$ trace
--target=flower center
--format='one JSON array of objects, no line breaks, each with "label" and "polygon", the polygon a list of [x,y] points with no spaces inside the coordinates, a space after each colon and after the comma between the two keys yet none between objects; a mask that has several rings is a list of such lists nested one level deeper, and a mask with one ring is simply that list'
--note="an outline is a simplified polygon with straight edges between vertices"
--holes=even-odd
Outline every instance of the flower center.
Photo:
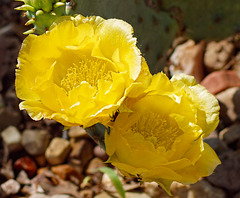
[{"label": "flower center", "polygon": [[171,149],[171,148],[177,137],[183,134],[183,132],[178,128],[177,124],[172,124],[170,125],[169,121],[162,117],[158,114],[154,113],[148,113],[150,114],[145,114],[142,116],[140,118],[131,128],[134,134],[135,133],[140,133],[145,139],[146,140],[150,141],[154,144],[155,148],[157,148],[161,146],[165,147],[166,151]]},{"label": "flower center", "polygon": [[67,69],[66,75],[62,78],[61,82],[61,86],[67,91],[69,91],[76,87],[80,85],[82,81],[86,81],[87,82],[92,86],[97,87],[99,79],[110,80],[111,82],[112,78],[111,75],[107,68],[108,64],[106,61],[100,59],[94,58],[88,59],[87,57],[83,57],[85,58],[76,64],[74,62],[72,66]]}]

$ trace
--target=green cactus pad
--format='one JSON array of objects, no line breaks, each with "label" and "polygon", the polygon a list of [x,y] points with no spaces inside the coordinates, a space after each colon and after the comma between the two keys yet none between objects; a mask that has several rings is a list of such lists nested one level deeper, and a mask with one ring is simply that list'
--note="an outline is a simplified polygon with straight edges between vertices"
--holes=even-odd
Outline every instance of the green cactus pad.
[{"label": "green cactus pad", "polygon": [[165,11],[169,13],[176,18],[177,21],[181,24],[182,28],[181,30],[184,35],[197,41],[204,39],[205,40],[218,40],[223,39],[234,34],[235,33],[240,32],[240,0],[198,0],[200,1],[192,0],[162,0],[160,9]]}]

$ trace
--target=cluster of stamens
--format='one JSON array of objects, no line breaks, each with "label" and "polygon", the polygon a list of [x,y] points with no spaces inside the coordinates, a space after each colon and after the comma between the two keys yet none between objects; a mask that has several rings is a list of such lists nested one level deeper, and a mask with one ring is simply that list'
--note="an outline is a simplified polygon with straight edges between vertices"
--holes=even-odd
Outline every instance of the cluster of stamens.
[{"label": "cluster of stamens", "polygon": [[134,133],[140,133],[145,139],[146,140],[150,141],[154,144],[155,148],[161,147],[161,146],[165,148],[167,150],[165,151],[170,150],[177,137],[184,133],[176,126],[173,126],[168,123],[167,119],[163,118],[163,117],[156,113],[150,113],[142,115],[138,121],[131,127],[131,131]]}]

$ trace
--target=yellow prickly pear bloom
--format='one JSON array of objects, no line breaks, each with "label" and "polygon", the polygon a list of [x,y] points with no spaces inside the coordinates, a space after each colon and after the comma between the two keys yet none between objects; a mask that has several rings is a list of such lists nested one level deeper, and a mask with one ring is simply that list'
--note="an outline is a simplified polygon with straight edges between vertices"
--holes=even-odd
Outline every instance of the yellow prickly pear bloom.
[{"label": "yellow prickly pear bloom", "polygon": [[145,91],[145,96],[133,99],[128,98],[124,104],[134,111],[131,113],[120,113],[115,122],[109,134],[106,132],[105,137],[106,151],[110,157],[108,161],[120,169],[123,174],[127,176],[134,176],[139,178],[143,181],[154,181],[158,183],[170,194],[170,186],[173,181],[178,181],[186,184],[195,183],[200,177],[209,176],[220,162],[216,154],[207,144],[203,142],[203,137],[208,135],[217,126],[218,122],[219,107],[218,102],[203,86],[197,85],[194,78],[183,74],[174,76],[171,81],[162,73],[153,76],[151,84]]},{"label": "yellow prickly pear bloom", "polygon": [[137,80],[141,71],[142,65],[147,64],[142,60],[139,49],[136,46],[136,38],[132,37],[133,29],[129,24],[121,20],[113,19],[104,20],[100,17],[84,17],[80,15],[74,17],[64,17],[59,19],[57,23],[53,25],[47,33],[39,36],[34,35],[30,35],[24,40],[19,55],[16,73],[16,92],[18,97],[23,100],[20,104],[20,109],[26,109],[29,114],[35,121],[44,118],[54,119],[66,126],[81,125],[87,127],[99,122],[106,124],[110,119],[109,115],[116,111],[133,88],[134,86],[139,89],[139,82]]}]

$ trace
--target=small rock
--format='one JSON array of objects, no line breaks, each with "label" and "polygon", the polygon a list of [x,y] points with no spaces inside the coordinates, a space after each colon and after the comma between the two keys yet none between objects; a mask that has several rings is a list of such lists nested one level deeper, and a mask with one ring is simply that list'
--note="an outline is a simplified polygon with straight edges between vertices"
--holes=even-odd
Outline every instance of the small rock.
[{"label": "small rock", "polygon": [[[90,188],[90,190],[88,189],[84,190],[81,190],[80,192],[80,196],[84,198],[92,198],[94,193],[93,192]],[[105,198],[107,198],[106,196]]]},{"label": "small rock", "polygon": [[93,158],[90,162],[86,171],[87,174],[95,174],[97,169],[101,167],[107,166],[106,165],[101,159],[97,158]]},{"label": "small rock", "polygon": [[28,195],[33,195],[38,194],[43,195],[44,191],[45,192],[39,183],[40,182],[36,182],[36,180],[39,178],[34,177],[31,181],[31,185],[24,185],[21,189],[21,193]]},{"label": "small rock", "polygon": [[220,187],[226,189],[230,191],[239,191],[240,187],[240,171],[239,173],[240,167],[240,153],[238,152],[228,151],[224,153],[219,155],[219,157],[222,163],[216,168],[213,174],[205,178],[210,182],[210,183],[217,187]]},{"label": "small rock", "polygon": [[7,162],[3,163],[2,162],[2,167],[0,169],[0,177],[1,175],[8,179],[12,179],[15,178],[12,164],[12,159],[8,160]]},{"label": "small rock", "polygon": [[1,93],[0,96],[0,108],[4,107],[5,104],[4,103],[3,97]]},{"label": "small rock", "polygon": [[[153,182],[146,182],[143,184],[145,188],[145,192],[152,198],[168,198],[171,196],[167,196],[169,195],[160,187],[159,186],[157,183]],[[173,195],[175,195],[174,193]]]},{"label": "small rock", "polygon": [[216,94],[228,88],[233,87],[239,87],[240,85],[240,79],[237,75],[235,71],[227,70],[229,71],[217,71],[213,72],[208,75],[201,81],[201,85],[205,87],[210,93],[215,94]]},{"label": "small rock", "polygon": [[214,187],[206,181],[205,180],[201,180],[196,183],[190,186],[190,188],[187,194],[187,198],[227,198],[226,192],[225,191],[219,188]]},{"label": "small rock", "polygon": [[43,155],[34,156],[34,158],[37,163],[40,167],[44,167],[45,166],[47,161],[46,162],[45,154],[41,154]]},{"label": "small rock", "polygon": [[19,172],[22,170],[26,171],[26,172],[31,179],[36,173],[37,169],[36,163],[29,157],[27,156],[23,157],[22,157],[15,161],[14,165],[14,169]]},{"label": "small rock", "polygon": [[229,145],[234,143],[234,142],[236,143],[239,139],[240,141],[240,125],[239,123],[235,123],[237,124],[234,124],[227,128],[223,129],[220,133],[220,139],[224,141],[225,142]]},{"label": "small rock", "polygon": [[0,188],[0,197],[3,198],[8,198],[9,196],[5,193],[1,187]]},{"label": "small rock", "polygon": [[44,173],[45,171],[49,171],[49,168],[47,167],[41,167],[43,168],[39,168],[37,171],[37,175]]},{"label": "small rock", "polygon": [[21,145],[21,135],[17,128],[13,126],[9,126],[9,127],[5,129],[5,130],[1,132],[1,135],[3,140],[6,144],[8,148],[11,151],[9,152],[18,151],[22,148]]},{"label": "small rock", "polygon": [[23,185],[27,184],[30,184],[31,182],[28,177],[27,173],[23,170],[21,170],[18,175],[16,179],[20,184],[25,184]]},{"label": "small rock", "polygon": [[220,117],[226,126],[229,125],[234,122],[238,119],[240,118],[240,88],[238,87],[233,87],[229,88],[216,95],[216,98],[219,100],[220,104]]},{"label": "small rock", "polygon": [[32,195],[28,197],[30,198],[50,198],[50,197],[44,194],[40,193],[35,193],[37,194],[32,194]]},{"label": "small rock", "polygon": [[10,86],[5,94],[5,98],[4,96],[5,101],[5,105],[10,107],[14,109],[15,111],[19,112],[19,99],[17,98],[14,84]]},{"label": "small rock", "polygon": [[226,151],[230,149],[228,148],[226,143],[222,141],[217,138],[206,138],[208,139],[204,139],[204,143],[205,141],[218,155],[225,152]]},{"label": "small rock", "polygon": [[16,180],[12,179],[11,179],[7,181],[2,184],[1,185],[2,190],[8,195],[12,195],[11,194],[13,195],[18,193],[20,189],[21,186],[20,185]]},{"label": "small rock", "polygon": [[240,192],[236,194],[232,197],[235,198],[240,198]]},{"label": "small rock", "polygon": [[151,198],[148,194],[144,193],[140,193],[130,192],[126,192],[126,198]]},{"label": "small rock", "polygon": [[98,145],[96,147],[95,145],[94,151],[94,155],[104,161],[106,161],[108,158],[108,156],[104,150]]},{"label": "small rock", "polygon": [[234,58],[234,63],[232,67],[233,71],[235,71],[240,79],[240,52],[238,52],[236,56]]},{"label": "small rock", "polygon": [[189,41],[176,47],[170,59],[174,66],[170,67],[171,74],[175,74],[181,72],[191,75],[195,76],[197,82],[200,82],[204,76],[203,63],[203,53],[205,49],[205,43],[201,42],[197,44],[192,40],[189,40]]},{"label": "small rock", "polygon": [[[185,185],[178,182],[173,182],[171,186],[171,191],[174,196],[174,197],[179,198],[186,198],[187,196],[188,191],[189,187],[189,185]],[[169,196],[168,196],[169,198],[171,197]]]},{"label": "small rock", "polygon": [[95,198],[112,198],[112,196],[111,196],[107,193],[105,192],[103,192],[95,196],[93,197]]},{"label": "small rock", "polygon": [[36,130],[26,129],[28,130],[24,130],[22,136],[22,145],[27,152],[31,155],[40,155],[44,153],[47,147],[50,140],[50,138],[49,134],[46,130],[42,130],[34,129]]},{"label": "small rock", "polygon": [[213,41],[208,43],[206,49],[206,51],[204,57],[204,61],[206,68],[208,72],[212,72],[214,71],[221,70],[226,64],[230,59],[234,51],[234,44],[228,41],[224,40],[223,41],[217,42]]},{"label": "small rock", "polygon": [[57,195],[53,195],[49,198],[73,198],[73,197],[69,195],[59,194],[55,194]]},{"label": "small rock", "polygon": [[71,149],[69,141],[66,140],[58,137],[54,137],[56,138],[53,138],[49,145],[47,149],[46,148],[45,156],[47,160],[50,164],[55,165],[63,163],[68,155]]},{"label": "small rock", "polygon": [[11,108],[6,107],[2,107],[1,109],[0,107],[0,131],[1,131],[7,127],[11,125],[12,126],[18,126],[21,120],[21,116],[20,111],[16,111]]},{"label": "small rock", "polygon": [[74,176],[75,180],[74,181],[78,180],[77,184],[78,183],[79,185],[81,177],[75,169],[71,166],[67,164],[63,164],[63,165],[54,166],[51,168],[52,172],[59,176],[61,179],[66,180],[72,180]]},{"label": "small rock", "polygon": [[213,131],[209,134],[210,135],[205,138],[205,139],[212,138],[218,138],[218,132],[215,130]]},{"label": "small rock", "polygon": [[69,161],[72,166],[77,170],[79,174],[81,174],[84,168],[87,164],[89,161],[89,160],[93,158],[93,145],[87,139],[83,139],[75,143],[73,148],[69,156]]},{"label": "small rock", "polygon": [[75,138],[86,137],[87,135],[87,134],[84,128],[83,128],[79,126],[74,126],[69,129],[69,133],[68,134],[70,138]]}]

